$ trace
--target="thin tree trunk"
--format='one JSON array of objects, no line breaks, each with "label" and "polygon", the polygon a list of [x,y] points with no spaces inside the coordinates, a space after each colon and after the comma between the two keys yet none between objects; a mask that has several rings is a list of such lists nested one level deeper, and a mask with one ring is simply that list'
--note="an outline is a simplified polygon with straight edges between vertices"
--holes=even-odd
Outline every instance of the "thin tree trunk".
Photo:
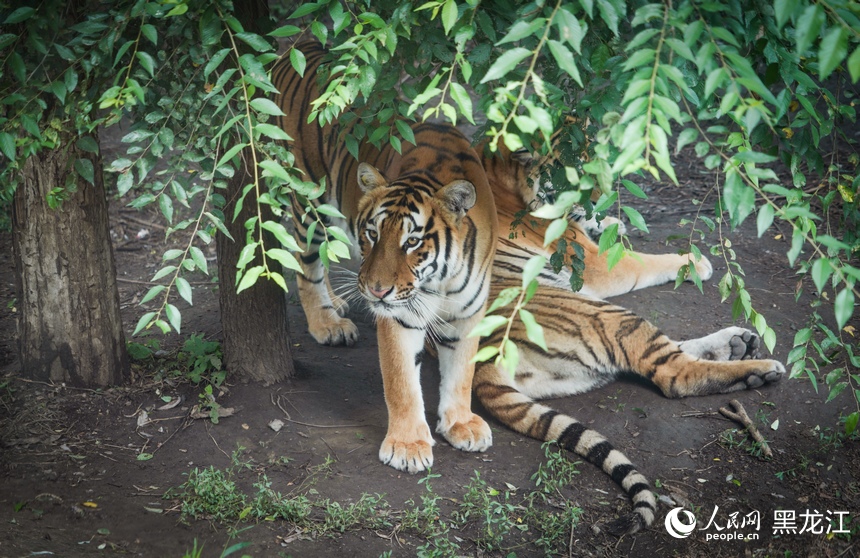
[{"label": "thin tree trunk", "polygon": [[[217,248],[220,289],[219,293],[224,340],[223,347],[226,367],[233,373],[268,384],[280,381],[295,375],[291,348],[286,295],[273,281],[261,277],[253,287],[236,294],[236,264],[246,239],[245,221],[257,213],[252,191],[247,197],[240,213],[233,221],[234,209],[245,185],[252,181],[244,162],[252,159],[243,156],[243,165],[229,182],[226,194],[227,204],[225,208],[226,226],[235,242],[219,234],[217,238]],[[273,24],[269,18],[268,6],[264,0],[244,0],[235,4],[235,14],[246,30],[265,34]],[[264,204],[264,220],[276,219]],[[270,235],[266,240],[268,247],[276,246],[276,242]],[[262,262],[256,261],[248,264],[248,269]]]},{"label": "thin tree trunk", "polygon": [[[128,378],[129,368],[119,306],[115,264],[109,234],[109,219],[102,174],[102,157],[77,149],[71,136],[62,137],[60,147],[30,156],[23,167],[13,206],[13,238],[19,302],[19,354],[23,375],[44,381],[63,382],[78,386],[108,386],[121,384]],[[53,188],[63,188],[70,173],[75,177],[76,191],[71,193],[58,209],[50,209],[46,199]],[[89,159],[94,167],[94,185],[77,176],[73,167],[74,160]]]},{"label": "thin tree trunk", "polygon": [[[237,261],[246,239],[245,221],[256,214],[253,192],[249,193],[242,210],[235,220],[231,220],[236,202],[241,195],[244,185],[252,180],[243,166],[230,181],[226,194],[228,202],[224,210],[226,217],[225,224],[235,242],[220,234],[217,239],[217,248],[220,289],[219,293],[222,325],[224,338],[223,345],[226,366],[233,373],[268,384],[281,381],[294,375],[288,319],[286,294],[272,281],[261,277],[253,287],[236,294]],[[269,212],[264,212],[264,220],[276,219]],[[277,241],[269,236],[267,246],[275,246]],[[247,268],[259,265],[260,260],[248,264]]]}]

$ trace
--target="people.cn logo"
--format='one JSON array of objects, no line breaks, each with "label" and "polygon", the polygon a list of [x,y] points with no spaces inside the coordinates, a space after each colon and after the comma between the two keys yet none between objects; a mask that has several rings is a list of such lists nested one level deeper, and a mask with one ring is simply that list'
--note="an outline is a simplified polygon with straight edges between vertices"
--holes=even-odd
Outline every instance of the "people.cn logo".
[{"label": "people.cn logo", "polygon": [[[673,508],[666,516],[665,521],[665,527],[667,531],[672,537],[680,539],[688,537],[696,527],[696,519],[694,515],[681,507]],[[679,515],[683,513],[688,523],[682,522]]]}]

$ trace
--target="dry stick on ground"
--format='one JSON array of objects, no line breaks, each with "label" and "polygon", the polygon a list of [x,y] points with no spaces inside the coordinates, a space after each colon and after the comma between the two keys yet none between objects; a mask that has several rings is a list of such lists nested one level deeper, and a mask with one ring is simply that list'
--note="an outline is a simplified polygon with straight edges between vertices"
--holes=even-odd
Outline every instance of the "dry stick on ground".
[{"label": "dry stick on ground", "polygon": [[768,458],[772,458],[773,454],[767,442],[755,426],[742,405],[738,400],[731,400],[729,404],[733,408],[734,412],[722,406],[719,410],[722,415],[743,425],[757,443],[759,443],[764,456]]}]

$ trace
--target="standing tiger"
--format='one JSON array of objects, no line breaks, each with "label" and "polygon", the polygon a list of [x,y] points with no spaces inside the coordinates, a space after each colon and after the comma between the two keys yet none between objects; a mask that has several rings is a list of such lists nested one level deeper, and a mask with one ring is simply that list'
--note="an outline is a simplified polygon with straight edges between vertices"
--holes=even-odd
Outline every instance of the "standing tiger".
[{"label": "standing tiger", "polygon": [[[311,102],[319,96],[317,70],[326,52],[320,44],[304,44],[300,47],[308,62],[302,79],[286,59],[273,70],[273,81],[282,93],[278,100],[283,116],[278,124],[291,136],[295,163],[314,183],[326,178],[327,190],[321,201],[334,205],[344,214],[362,257],[356,286],[376,318],[381,371],[388,414],[388,430],[379,452],[380,461],[411,474],[431,466],[433,438],[426,421],[419,378],[425,343],[430,338],[438,350],[441,379],[437,431],[457,449],[482,452],[493,443],[488,423],[471,412],[471,388],[478,340],[467,335],[485,314],[497,232],[497,223],[492,195],[480,159],[463,135],[451,126],[421,124],[414,127],[415,144],[404,143],[401,155],[389,147],[379,150],[367,144],[361,148],[358,162],[348,152],[340,137],[344,130],[337,125],[306,124]],[[324,232],[317,228],[301,259],[302,274],[297,277],[299,294],[311,333],[319,343],[352,345],[358,336],[356,326],[344,316],[345,302],[332,292],[326,271],[317,253]],[[308,232],[296,222],[300,239]],[[300,215],[303,209],[297,204],[293,215]]]},{"label": "standing tiger", "polygon": [[[547,353],[529,340],[522,322],[514,323],[509,336],[519,347],[520,359],[513,377],[490,362],[478,363],[474,379],[475,396],[487,411],[511,429],[543,441],[554,440],[563,447],[582,456],[604,470],[625,490],[634,503],[634,512],[611,523],[607,529],[615,534],[632,533],[652,523],[656,509],[655,499],[644,476],[637,472],[631,462],[598,433],[579,422],[533,400],[581,393],[608,383],[622,372],[631,372],[649,379],[669,398],[732,392],[780,380],[785,372],[783,365],[773,360],[757,360],[760,338],[748,330],[732,326],[705,337],[676,344],[653,325],[629,311],[600,299],[673,280],[681,267],[690,263],[688,256],[639,254],[625,257],[610,271],[589,233],[597,232],[593,223],[574,219],[568,234],[585,249],[584,286],[579,294],[569,290],[567,277],[560,277],[548,268],[537,277],[542,286],[527,306],[544,329]],[[494,194],[500,226],[513,222],[515,214],[532,204],[535,195],[527,180],[525,167],[503,147],[499,156],[484,155],[484,166]],[[521,285],[523,264],[535,254],[551,255],[557,246],[542,247],[547,222],[529,217],[524,220],[517,243],[501,236],[493,267],[492,297],[504,288]],[[701,279],[709,279],[712,267],[704,258],[694,264]],[[482,346],[498,346],[504,333],[499,331],[482,340]]]}]

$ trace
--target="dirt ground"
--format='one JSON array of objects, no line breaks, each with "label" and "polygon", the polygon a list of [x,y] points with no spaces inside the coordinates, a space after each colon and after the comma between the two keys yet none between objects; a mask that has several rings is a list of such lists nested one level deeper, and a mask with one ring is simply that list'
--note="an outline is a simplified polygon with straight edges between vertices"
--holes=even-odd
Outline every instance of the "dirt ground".
[{"label": "dirt ground", "polygon": [[[218,422],[185,419],[202,388],[153,379],[162,364],[138,365],[132,386],[96,391],[37,384],[21,379],[14,358],[14,289],[10,238],[0,236],[0,443],[0,557],[114,555],[180,557],[197,541],[204,544],[203,556],[218,556],[229,543],[250,542],[242,552],[252,556],[414,556],[426,540],[405,528],[357,529],[338,536],[307,537],[283,520],[224,525],[202,519],[181,522],[176,498],[164,498],[165,491],[184,482],[195,467],[228,468],[235,449],[243,447],[239,485],[247,490],[263,471],[275,489],[287,493],[300,487],[312,498],[327,498],[345,504],[359,500],[362,494],[383,494],[393,510],[404,509],[426,493],[421,474],[413,477],[381,464],[376,455],[387,425],[373,323],[360,308],[351,312],[362,334],[353,348],[320,347],[308,336],[300,306],[292,299],[291,324],[298,377],[269,388],[227,377],[228,391],[217,400],[237,413]],[[667,400],[651,387],[635,381],[617,382],[588,394],[552,401],[553,406],[597,428],[635,463],[664,498],[653,526],[635,535],[615,538],[599,528],[631,508],[620,489],[603,473],[585,462],[564,496],[585,510],[579,522],[567,532],[556,553],[571,556],[655,556],[848,557],[860,555],[860,442],[838,439],[839,418],[856,409],[848,392],[827,403],[823,378],[817,394],[808,379],[785,379],[782,383],[735,395],[771,444],[775,458],[766,462],[720,436],[736,426],[716,412],[731,396]],[[492,422],[495,445],[483,454],[456,451],[437,436],[432,488],[441,498],[441,522],[452,513],[476,470],[489,486],[501,491],[533,489],[532,477],[545,455],[539,444]],[[743,265],[754,306],[763,312],[778,334],[775,358],[785,362],[795,331],[804,326],[811,299],[806,293],[794,302],[799,277],[787,268],[785,235],[773,229],[759,240],[751,222],[729,237]],[[133,212],[123,206],[129,200],[114,200],[112,214],[121,301],[128,335],[143,311],[138,304],[165,248],[160,221],[150,212]],[[652,321],[676,340],[705,335],[732,323],[730,305],[720,303],[716,282],[709,282],[701,295],[689,282],[675,291],[669,284],[614,299]],[[696,215],[688,197],[703,199],[715,179],[693,159],[676,169],[683,186],[648,185],[649,200],[625,200],[640,209],[652,231],[631,234],[637,249],[650,252],[673,251],[683,243],[668,237],[690,231],[678,228],[678,220]],[[185,331],[218,340],[220,332],[216,285],[201,275],[194,284],[194,308],[180,301]],[[513,532],[500,550],[486,551],[477,546],[475,525],[448,534],[468,556],[541,556],[534,530]],[[773,534],[776,510],[843,517],[845,534],[790,533]],[[695,511],[697,528],[688,539],[672,538],[663,525],[667,511],[682,504]],[[729,534],[731,513],[743,518],[759,511],[760,530],[747,523],[740,531],[758,540],[707,540],[708,536]],[[438,378],[435,362],[427,363],[423,377],[428,421],[435,425]],[[184,396],[181,406],[158,412],[162,396]],[[726,262],[712,256],[717,280],[726,269]],[[175,349],[182,340],[166,337],[162,348]],[[286,423],[278,433],[267,425],[275,418]],[[152,233],[146,240],[132,240],[141,228]],[[142,409],[154,422],[137,426]],[[309,489],[303,481],[322,469]],[[137,460],[140,453],[154,454],[148,461]]]}]

